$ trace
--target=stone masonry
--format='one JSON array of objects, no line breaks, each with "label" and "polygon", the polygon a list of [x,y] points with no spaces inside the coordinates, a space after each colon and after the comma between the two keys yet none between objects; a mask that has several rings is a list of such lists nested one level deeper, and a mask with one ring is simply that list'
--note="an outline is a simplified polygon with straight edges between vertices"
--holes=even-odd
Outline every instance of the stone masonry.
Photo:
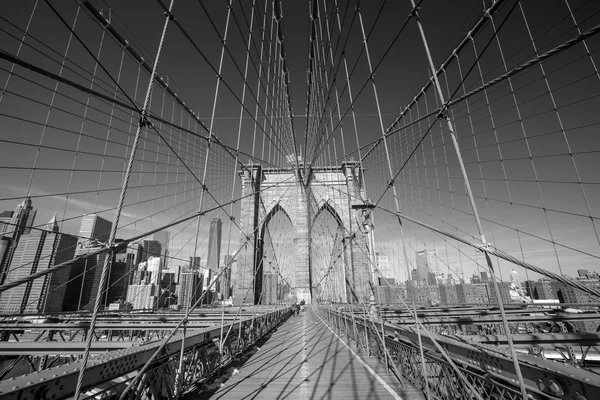
[{"label": "stone masonry", "polygon": [[293,286],[293,294],[298,301],[303,300],[310,304],[312,297],[312,280],[315,276],[315,271],[311,271],[310,249],[312,240],[310,233],[312,224],[320,212],[331,212],[344,233],[344,244],[345,286],[345,292],[339,295],[347,302],[365,301],[371,294],[369,259],[367,253],[367,236],[362,230],[360,224],[364,210],[360,207],[366,197],[362,180],[362,172],[356,162],[346,162],[340,167],[320,167],[307,169],[306,174],[302,165],[290,169],[266,168],[256,164],[249,164],[241,173],[242,195],[240,224],[242,231],[240,238],[242,249],[238,255],[237,284],[234,293],[234,303],[241,303],[255,304],[259,302],[263,269],[263,256],[262,241],[266,224],[275,213],[282,212],[286,214],[293,226],[294,237],[289,238],[295,243],[296,257],[296,264],[291,275],[284,278]]}]

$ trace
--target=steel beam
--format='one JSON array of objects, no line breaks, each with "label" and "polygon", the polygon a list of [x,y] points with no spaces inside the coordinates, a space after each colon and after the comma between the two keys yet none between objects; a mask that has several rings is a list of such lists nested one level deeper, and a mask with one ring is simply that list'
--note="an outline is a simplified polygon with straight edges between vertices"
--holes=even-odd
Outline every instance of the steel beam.
[{"label": "steel beam", "polygon": [[[27,355],[30,356],[54,355],[65,356],[79,354],[83,353],[85,346],[85,342],[0,342],[0,355],[5,356]],[[111,351],[129,348],[140,345],[139,343],[127,341],[101,341],[99,342],[93,342],[91,351],[97,353]]]},{"label": "steel beam", "polygon": [[[587,320],[596,320],[600,321],[600,314],[568,314],[533,315],[524,315],[526,316],[512,315],[507,317],[509,323],[542,322],[576,321]],[[499,316],[495,315],[493,316],[469,317],[424,318],[418,320],[425,325],[467,325],[465,324],[474,325],[497,323],[503,322]],[[414,319],[401,319],[394,321],[389,321],[397,325],[415,325]]]},{"label": "steel beam", "polygon": [[[547,395],[544,389],[553,382],[561,385],[565,393],[564,399],[576,398],[580,395],[589,400],[594,399],[600,399],[600,379],[598,374],[564,363],[554,362],[530,355],[519,354],[518,359],[524,382],[528,389],[541,395]],[[460,341],[454,338],[431,333],[432,337],[444,348],[454,362],[484,377],[489,377],[497,381],[502,381],[509,385],[516,385],[517,379],[512,359],[505,349],[495,346]],[[390,349],[394,346],[394,342],[410,347],[418,351],[419,343],[416,331],[402,326],[386,323],[384,328]],[[427,358],[440,363],[446,362],[429,336],[421,336],[422,344]],[[363,318],[355,318],[360,327],[368,329],[369,323]],[[350,316],[344,313],[344,317],[350,322]]]},{"label": "steel beam", "polygon": [[[600,345],[600,333],[562,333],[560,334],[523,334],[511,335],[513,339],[515,346],[522,348],[539,347],[552,349],[556,347],[569,346],[595,346]],[[508,343],[507,339],[505,335],[484,335],[482,336],[467,336],[468,341],[484,344],[497,345],[504,345]]]},{"label": "steel beam", "polygon": [[[46,370],[25,375],[12,379],[0,382],[0,392],[3,400],[32,399],[58,399],[72,396],[75,390],[81,362],[78,361]],[[135,347],[117,350],[99,356],[88,363],[82,387],[86,390],[98,387],[104,383],[124,376],[142,368],[160,345],[160,341]],[[188,333],[185,339],[185,348],[190,349],[220,338],[221,327],[201,329],[192,334]],[[284,308],[254,317],[254,324],[266,324],[273,321],[280,321],[290,315],[290,309]],[[182,344],[182,335],[177,335],[170,340],[161,353],[161,359],[165,359],[179,355]],[[235,332],[238,328],[247,329],[252,322],[252,318],[248,317],[238,322],[230,322],[224,325],[225,330],[232,327]]]}]

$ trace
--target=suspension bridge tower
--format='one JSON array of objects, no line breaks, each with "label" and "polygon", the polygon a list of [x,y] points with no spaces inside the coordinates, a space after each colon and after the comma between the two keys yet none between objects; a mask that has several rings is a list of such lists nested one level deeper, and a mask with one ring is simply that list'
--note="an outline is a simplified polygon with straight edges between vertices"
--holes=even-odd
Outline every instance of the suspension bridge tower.
[{"label": "suspension bridge tower", "polygon": [[296,255],[294,268],[287,268],[288,276],[281,276],[291,287],[292,296],[298,301],[304,300],[309,304],[316,294],[315,290],[321,277],[328,272],[316,267],[311,250],[322,238],[311,230],[320,213],[330,213],[337,223],[337,230],[343,234],[343,250],[334,256],[342,261],[343,267],[336,277],[340,293],[336,293],[336,298],[346,302],[366,301],[371,294],[371,270],[367,237],[368,233],[363,229],[365,194],[362,169],[358,163],[353,161],[344,162],[341,166],[313,167],[306,166],[300,161],[292,163],[292,168],[265,168],[259,164],[248,164],[240,173],[242,180],[241,218],[240,225],[242,230],[240,238],[243,247],[238,256],[236,279],[239,284],[233,300],[237,303],[259,303],[262,286],[264,243],[267,226],[276,213],[282,213],[292,226],[293,237],[289,237],[288,241],[293,241]]}]

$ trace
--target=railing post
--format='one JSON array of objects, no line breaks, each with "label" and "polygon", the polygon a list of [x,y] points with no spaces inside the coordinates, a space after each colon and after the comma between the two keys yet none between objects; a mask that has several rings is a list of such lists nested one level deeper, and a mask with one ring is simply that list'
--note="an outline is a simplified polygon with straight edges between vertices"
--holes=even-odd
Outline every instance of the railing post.
[{"label": "railing post", "polygon": [[178,365],[178,369],[175,382],[175,394],[174,398],[177,400],[182,392],[184,376],[184,364],[185,342],[187,323],[183,325],[183,334],[181,342],[180,357]]}]

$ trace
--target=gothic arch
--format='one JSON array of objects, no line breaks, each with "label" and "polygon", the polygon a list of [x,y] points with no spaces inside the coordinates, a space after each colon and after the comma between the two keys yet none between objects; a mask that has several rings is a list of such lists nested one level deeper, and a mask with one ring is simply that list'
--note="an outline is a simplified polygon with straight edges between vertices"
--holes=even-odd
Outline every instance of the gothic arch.
[{"label": "gothic arch", "polygon": [[328,211],[333,217],[337,222],[339,227],[343,230],[345,229],[345,226],[339,214],[335,209],[329,202],[329,200],[324,202],[315,215],[311,222],[311,229],[312,227],[319,216],[323,211]]},{"label": "gothic arch", "polygon": [[260,238],[261,242],[264,241],[264,238],[267,225],[277,212],[282,212],[286,217],[289,221],[291,225],[295,228],[293,221],[286,210],[285,210],[278,201],[271,209],[267,214],[261,226],[260,231]]}]

